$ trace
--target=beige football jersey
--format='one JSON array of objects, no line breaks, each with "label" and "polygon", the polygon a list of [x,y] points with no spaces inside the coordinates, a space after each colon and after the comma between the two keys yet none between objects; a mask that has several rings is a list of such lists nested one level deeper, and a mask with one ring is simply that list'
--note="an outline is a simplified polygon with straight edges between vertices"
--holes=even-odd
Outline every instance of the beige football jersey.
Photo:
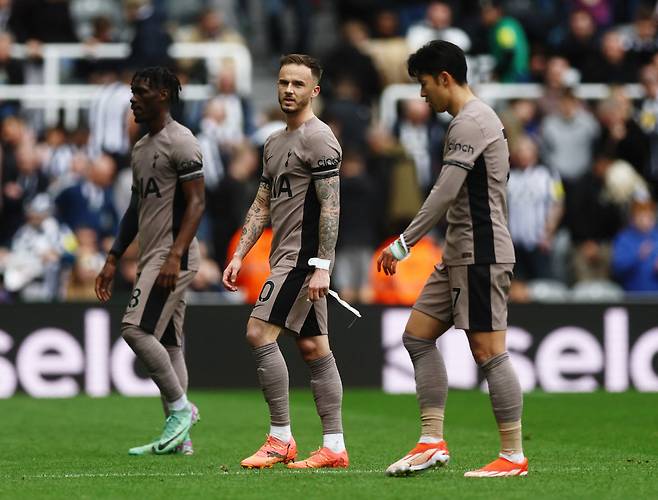
[{"label": "beige football jersey", "polygon": [[[147,134],[136,143],[132,151],[131,164],[133,175],[132,190],[139,195],[138,224],[139,272],[153,259],[165,259],[179,231],[185,209],[185,200],[181,183],[203,176],[202,158],[198,141],[186,127],[172,120],[159,132],[152,136]],[[200,257],[197,239],[195,237],[181,261],[181,270],[198,270]]]},{"label": "beige football jersey", "polygon": [[[514,263],[514,252],[507,222],[506,186],[509,173],[509,152],[502,123],[492,109],[481,101],[476,99],[467,102],[450,124],[446,136],[443,154],[443,169],[461,168],[468,172],[463,183],[454,187],[460,189],[452,204],[446,207],[446,199],[430,196],[417,216],[404,233],[405,240],[412,246],[427,231],[429,222],[442,216],[444,209],[448,225],[443,260],[445,264],[451,266],[477,264]],[[454,176],[448,176],[450,171],[444,170],[432,192],[443,182],[453,182]]]},{"label": "beige football jersey", "polygon": [[313,117],[292,132],[285,129],[273,133],[267,140],[264,147],[263,181],[271,185],[270,210],[273,238],[270,256],[270,268],[280,265],[293,267],[308,268],[308,259],[317,256],[319,241],[319,224],[320,206],[316,193],[313,180],[325,178],[338,175],[341,161],[341,148],[331,129],[317,117]]}]

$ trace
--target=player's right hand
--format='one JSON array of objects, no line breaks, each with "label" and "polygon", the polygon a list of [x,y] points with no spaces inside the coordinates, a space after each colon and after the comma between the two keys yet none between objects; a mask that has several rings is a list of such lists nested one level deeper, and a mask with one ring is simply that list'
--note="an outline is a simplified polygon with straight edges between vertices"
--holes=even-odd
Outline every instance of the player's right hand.
[{"label": "player's right hand", "polygon": [[222,280],[224,285],[227,290],[234,292],[238,290],[238,288],[236,285],[237,278],[242,264],[242,259],[238,256],[234,256],[230,262],[227,266],[224,271]]},{"label": "player's right hand", "polygon": [[102,269],[98,275],[95,282],[95,292],[97,297],[101,302],[105,302],[111,298],[112,294],[112,285],[114,276],[116,269],[116,262],[113,260],[108,258],[105,263]]}]

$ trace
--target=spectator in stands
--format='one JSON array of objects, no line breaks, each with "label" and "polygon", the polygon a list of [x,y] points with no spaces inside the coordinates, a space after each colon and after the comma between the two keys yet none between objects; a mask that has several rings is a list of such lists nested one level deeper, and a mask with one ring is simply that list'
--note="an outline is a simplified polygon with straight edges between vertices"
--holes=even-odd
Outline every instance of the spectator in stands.
[{"label": "spectator in stands", "polygon": [[516,143],[519,139],[527,136],[536,141],[540,141],[539,130],[538,107],[536,101],[528,99],[516,99],[511,101],[508,107],[500,113],[500,117],[506,132],[510,151],[514,150]]},{"label": "spectator in stands", "polygon": [[419,99],[409,99],[402,103],[403,110],[402,115],[395,127],[395,133],[407,153],[414,161],[416,169],[416,177],[423,192],[428,192],[434,182],[440,166],[441,151],[445,130],[437,121],[429,106],[423,101]]},{"label": "spectator in stands", "polygon": [[[11,53],[13,42],[13,37],[9,32],[0,32],[0,86],[7,85],[19,85],[24,83],[24,75],[22,62],[13,58]],[[20,101],[16,100],[8,100],[4,101],[0,101],[0,120],[10,115],[16,115],[20,110]]]},{"label": "spectator in stands", "polygon": [[226,255],[229,243],[235,232],[241,225],[258,188],[258,178],[257,173],[259,165],[257,152],[250,145],[244,144],[236,149],[228,166],[226,174],[222,177],[216,190],[209,193],[210,197],[206,200],[207,212],[212,215],[212,239],[214,250],[214,257],[217,263],[223,267],[227,259],[233,255]]},{"label": "spectator in stands", "polygon": [[372,36],[364,45],[365,49],[372,59],[380,77],[383,86],[398,83],[407,83],[409,79],[406,67],[406,60],[409,54],[406,41],[399,31],[399,19],[395,11],[386,9],[374,14],[374,22]]},{"label": "spectator in stands", "polygon": [[419,209],[423,200],[421,190],[419,186],[414,162],[396,138],[386,129],[382,127],[375,127],[368,132],[369,155],[367,159],[368,172],[375,185],[377,198],[383,202],[382,206],[383,211],[378,218],[378,240],[381,241],[391,234],[399,234],[407,226]]},{"label": "spectator in stands", "polygon": [[639,66],[632,61],[627,56],[622,37],[617,31],[612,30],[605,33],[602,37],[600,51],[594,58],[589,59],[583,68],[582,81],[588,83],[606,83],[617,84],[630,83],[637,80]]},{"label": "spectator in stands", "polygon": [[635,64],[643,66],[650,63],[653,57],[658,51],[658,27],[656,23],[655,15],[653,7],[645,4],[640,6],[637,10],[632,25],[625,28],[620,29],[623,42],[628,54]]},{"label": "spectator in stands", "polygon": [[[309,39],[312,17],[312,3],[307,0],[265,0],[264,3],[266,13],[268,29],[268,46],[277,58],[281,55],[289,52],[304,53],[308,53],[309,43]],[[294,29],[290,31],[284,22],[288,9],[291,12],[294,20]],[[291,32],[295,34],[294,40],[287,40],[286,34]]]},{"label": "spectator in stands", "polygon": [[568,7],[572,10],[585,10],[591,15],[596,24],[598,29],[609,27],[613,22],[613,0],[568,0]]},{"label": "spectator in stands", "polygon": [[[20,137],[19,141],[11,148],[6,149],[7,153],[4,157],[2,173],[2,209],[0,213],[0,245],[6,245],[24,221],[24,209],[39,193],[43,193],[49,187],[47,178],[40,169],[39,159],[33,141],[28,137]],[[9,132],[6,126],[3,131],[5,139],[15,132]],[[14,118],[5,119],[5,125]],[[16,120],[20,129],[22,122]],[[12,157],[8,156],[11,151]],[[13,165],[9,160],[14,161]]]},{"label": "spectator in stands", "polygon": [[104,239],[115,235],[118,220],[112,196],[112,186],[116,171],[116,166],[112,158],[106,155],[102,155],[88,163],[84,177],[73,185],[63,190],[55,200],[57,211],[58,219],[74,231],[81,227],[93,228],[102,244]]},{"label": "spectator in stands", "polygon": [[632,103],[622,88],[612,89],[611,96],[599,102],[597,109],[598,119],[602,126],[600,139],[597,143],[596,149],[610,151],[614,157],[630,163],[640,175],[645,176],[648,169],[650,151],[649,140],[632,116]]},{"label": "spectator in stands", "polygon": [[366,166],[363,156],[355,151],[345,150],[340,172],[341,210],[339,235],[336,253],[336,263],[333,275],[337,289],[343,298],[349,302],[354,301],[368,304],[373,299],[369,284],[369,272],[370,264],[377,239],[376,228],[378,216],[378,201],[373,183],[366,170]]},{"label": "spectator in stands", "polygon": [[91,32],[84,42],[89,52],[86,58],[77,60],[75,66],[75,73],[78,79],[86,83],[94,83],[103,84],[108,83],[103,79],[108,71],[115,71],[122,66],[124,61],[122,59],[102,58],[98,58],[94,56],[94,48],[98,44],[116,43],[120,41],[111,17],[104,15],[97,15],[90,20]]},{"label": "spectator in stands", "polygon": [[231,42],[245,45],[245,41],[241,34],[226,23],[224,13],[219,9],[205,7],[199,12],[196,25],[186,28],[180,28],[177,32],[177,37],[179,41],[196,43],[203,42]]},{"label": "spectator in stands", "polygon": [[26,224],[21,227],[12,239],[11,250],[5,262],[4,281],[6,289],[19,295],[23,300],[32,301],[51,301],[57,297],[59,288],[59,281],[62,259],[66,255],[71,253],[75,247],[75,239],[68,229],[57,222],[52,215],[52,203],[47,193],[41,193],[31,200],[27,207],[26,214]]},{"label": "spectator in stands", "polygon": [[247,136],[254,132],[253,117],[253,112],[249,98],[240,95],[237,90],[236,73],[235,66],[229,61],[225,61],[222,65],[216,78],[215,83],[216,94],[211,100],[222,103],[226,112],[227,125],[239,131],[242,137]]},{"label": "spectator in stands", "polygon": [[613,248],[612,267],[613,275],[626,291],[643,292],[658,292],[658,228],[656,224],[656,205],[651,199],[635,201],[632,206],[629,225],[615,237]]},{"label": "spectator in stands", "polygon": [[644,92],[644,96],[639,106],[639,110],[636,117],[636,120],[649,142],[649,160],[644,175],[652,188],[654,196],[658,196],[658,68],[654,65],[648,65],[643,67],[640,73],[640,81],[643,87]]},{"label": "spectator in stands", "polygon": [[75,147],[69,141],[66,131],[61,127],[55,126],[46,130],[44,141],[37,145],[38,155],[40,163],[40,169],[47,175],[49,184],[60,182],[63,178],[67,177],[71,169],[74,157],[77,152]]},{"label": "spectator in stands", "polygon": [[[176,40],[180,42],[197,43],[217,42],[224,43],[236,43],[245,45],[245,41],[241,34],[226,23],[223,10],[207,7],[199,12],[196,24],[186,27],[179,28],[176,32]],[[192,80],[201,83],[207,81],[208,76],[207,74],[205,61],[197,59],[178,59],[177,64],[180,69],[191,75]]]},{"label": "spectator in stands", "polygon": [[341,27],[341,38],[337,45],[333,48],[324,60],[324,71],[322,81],[324,94],[330,99],[335,95],[335,87],[337,83],[347,77],[354,81],[360,91],[362,104],[370,106],[378,98],[381,91],[380,77],[371,57],[367,53],[368,32],[365,24],[355,21],[348,21]]},{"label": "spectator in stands", "polygon": [[599,48],[599,44],[596,24],[590,13],[586,10],[582,9],[576,9],[569,16],[569,30],[566,35],[557,48],[556,54],[566,58],[571,66],[578,70],[582,74],[584,69],[588,62],[595,58],[598,54]]},{"label": "spectator in stands", "polygon": [[370,107],[364,104],[360,89],[355,81],[349,75],[344,75],[334,82],[333,97],[326,105],[323,115],[323,120],[333,128],[337,127],[341,130],[336,135],[341,138],[341,144],[343,148],[363,151],[366,146],[366,133],[372,119]]},{"label": "spectator in stands", "polygon": [[170,66],[171,60],[167,51],[173,40],[165,28],[166,14],[160,2],[155,2],[151,0],[124,0],[126,18],[129,24],[133,25],[134,34],[131,44],[131,53],[126,65],[133,68],[140,68],[150,66]]},{"label": "spectator in stands", "polygon": [[11,8],[12,0],[0,0],[0,32],[10,31],[9,21],[11,13]]},{"label": "spectator in stands", "polygon": [[130,151],[133,144],[137,141],[140,131],[130,108],[130,101],[132,94],[129,82],[131,78],[130,72],[125,70],[121,72],[116,68],[108,68],[100,74],[97,82],[101,87],[90,103],[89,116],[89,154],[93,159],[102,154],[110,155],[114,160],[119,170],[130,166]]},{"label": "spectator in stands", "polygon": [[484,0],[482,4],[482,22],[488,30],[489,50],[495,59],[496,66],[495,71],[498,80],[505,83],[524,82],[529,79],[529,60],[530,54],[528,42],[523,28],[519,22],[513,18],[504,16],[501,0]]},{"label": "spectator in stands", "polygon": [[544,94],[538,101],[539,110],[542,117],[555,112],[558,107],[562,96],[567,89],[572,88],[579,83],[579,76],[575,70],[569,64],[566,58],[559,56],[552,56],[547,61],[543,77],[544,89]]},{"label": "spectator in stands", "polygon": [[65,300],[70,301],[92,301],[96,298],[95,291],[95,281],[96,277],[102,268],[105,260],[104,255],[99,249],[97,233],[93,228],[80,227],[75,231],[75,236],[77,243],[73,265],[64,290]]},{"label": "spectator in stands", "polygon": [[8,23],[11,30],[19,43],[26,43],[30,41],[37,41],[43,43],[74,43],[78,41],[75,32],[70,10],[70,0],[17,0],[12,2],[11,13]]},{"label": "spectator in stands", "polygon": [[432,1],[427,7],[425,17],[421,22],[411,25],[406,34],[407,45],[410,52],[414,52],[427,43],[436,39],[448,41],[458,46],[465,52],[469,52],[471,47],[471,40],[467,33],[459,27],[453,26],[453,14],[451,5],[446,1],[441,0],[437,1]]},{"label": "spectator in stands", "polygon": [[516,259],[514,274],[516,279],[526,281],[541,278],[545,279],[553,277],[551,271],[551,253],[553,239],[562,217],[564,209],[564,191],[558,174],[538,163],[538,147],[528,136],[521,136],[515,143],[512,153],[513,167],[508,182],[509,227],[514,247]]},{"label": "spectator in stands", "polygon": [[623,225],[623,207],[612,201],[611,197],[606,191],[605,180],[606,172],[615,159],[602,151],[594,162],[593,168],[577,181],[572,187],[566,199],[566,212],[567,226],[570,232],[574,249],[572,262],[573,268],[573,276],[576,281],[583,281],[609,278],[609,266],[611,251],[611,242]]},{"label": "spectator in stands", "polygon": [[558,172],[564,183],[569,197],[569,187],[587,172],[591,164],[594,144],[599,135],[600,129],[597,121],[570,89],[563,91],[556,110],[544,118],[541,126],[542,148],[542,158],[548,167]]}]

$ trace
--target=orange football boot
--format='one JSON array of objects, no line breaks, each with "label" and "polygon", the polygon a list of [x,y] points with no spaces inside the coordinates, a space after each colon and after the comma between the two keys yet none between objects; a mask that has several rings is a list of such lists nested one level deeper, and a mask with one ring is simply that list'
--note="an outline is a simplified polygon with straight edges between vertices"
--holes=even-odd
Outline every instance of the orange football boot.
[{"label": "orange football boot", "polygon": [[323,447],[311,453],[310,457],[302,461],[289,463],[287,467],[291,469],[327,468],[347,468],[349,464],[349,459],[346,450],[337,453],[326,447]]},{"label": "orange football boot", "polygon": [[525,476],[528,472],[528,459],[526,458],[520,463],[515,463],[499,456],[496,460],[477,470],[469,471],[464,474],[465,477],[498,477]]},{"label": "orange football boot", "polygon": [[450,458],[446,442],[443,440],[438,443],[419,443],[402,458],[389,466],[386,470],[386,475],[391,476],[403,476],[408,475],[428,469],[432,467],[438,467],[447,464]]},{"label": "orange football boot", "polygon": [[297,449],[295,441],[293,437],[286,443],[268,434],[265,442],[255,454],[241,461],[241,467],[251,469],[256,468],[260,469],[265,468],[271,468],[274,464],[282,462],[286,464],[293,461],[296,457],[297,453]]}]

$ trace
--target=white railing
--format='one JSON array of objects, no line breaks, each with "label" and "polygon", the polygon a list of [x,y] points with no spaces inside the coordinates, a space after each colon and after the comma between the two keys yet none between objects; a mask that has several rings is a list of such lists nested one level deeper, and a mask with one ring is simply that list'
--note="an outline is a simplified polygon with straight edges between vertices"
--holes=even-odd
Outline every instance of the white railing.
[{"label": "white railing", "polygon": [[[486,102],[493,103],[498,100],[505,100],[522,98],[531,99],[537,99],[543,96],[545,92],[544,87],[539,84],[512,84],[490,83],[480,83],[472,86],[476,95]],[[380,122],[388,128],[392,128],[397,118],[397,103],[401,100],[420,98],[420,86],[416,84],[394,84],[385,88],[380,98],[379,108],[380,112]],[[610,96],[611,86],[606,84],[581,84],[575,88],[575,94],[582,99],[600,100]],[[632,99],[641,98],[644,94],[642,86],[638,84],[630,84],[623,87],[627,96]]]},{"label": "white railing", "polygon": [[[98,88],[90,85],[73,85],[61,84],[61,62],[65,60],[86,59],[118,59],[127,58],[130,54],[130,46],[126,43],[110,44],[43,44],[41,52],[44,63],[43,75],[44,81],[43,85],[10,86],[0,86],[0,99],[20,99],[27,108],[39,108],[45,110],[45,121],[49,126],[57,122],[59,109],[65,109],[65,119],[69,125],[76,119],[72,117],[80,107],[86,107]],[[252,86],[252,62],[250,53],[246,47],[237,43],[224,43],[207,42],[203,43],[175,43],[170,46],[169,55],[175,59],[204,59],[210,74],[216,74],[224,62],[230,60],[235,69],[237,91],[243,95],[250,95]],[[203,85],[187,85],[183,92],[183,99],[206,99],[210,94],[210,87]],[[15,44],[12,49],[12,55],[17,58],[26,58],[28,54],[25,45]]]}]

